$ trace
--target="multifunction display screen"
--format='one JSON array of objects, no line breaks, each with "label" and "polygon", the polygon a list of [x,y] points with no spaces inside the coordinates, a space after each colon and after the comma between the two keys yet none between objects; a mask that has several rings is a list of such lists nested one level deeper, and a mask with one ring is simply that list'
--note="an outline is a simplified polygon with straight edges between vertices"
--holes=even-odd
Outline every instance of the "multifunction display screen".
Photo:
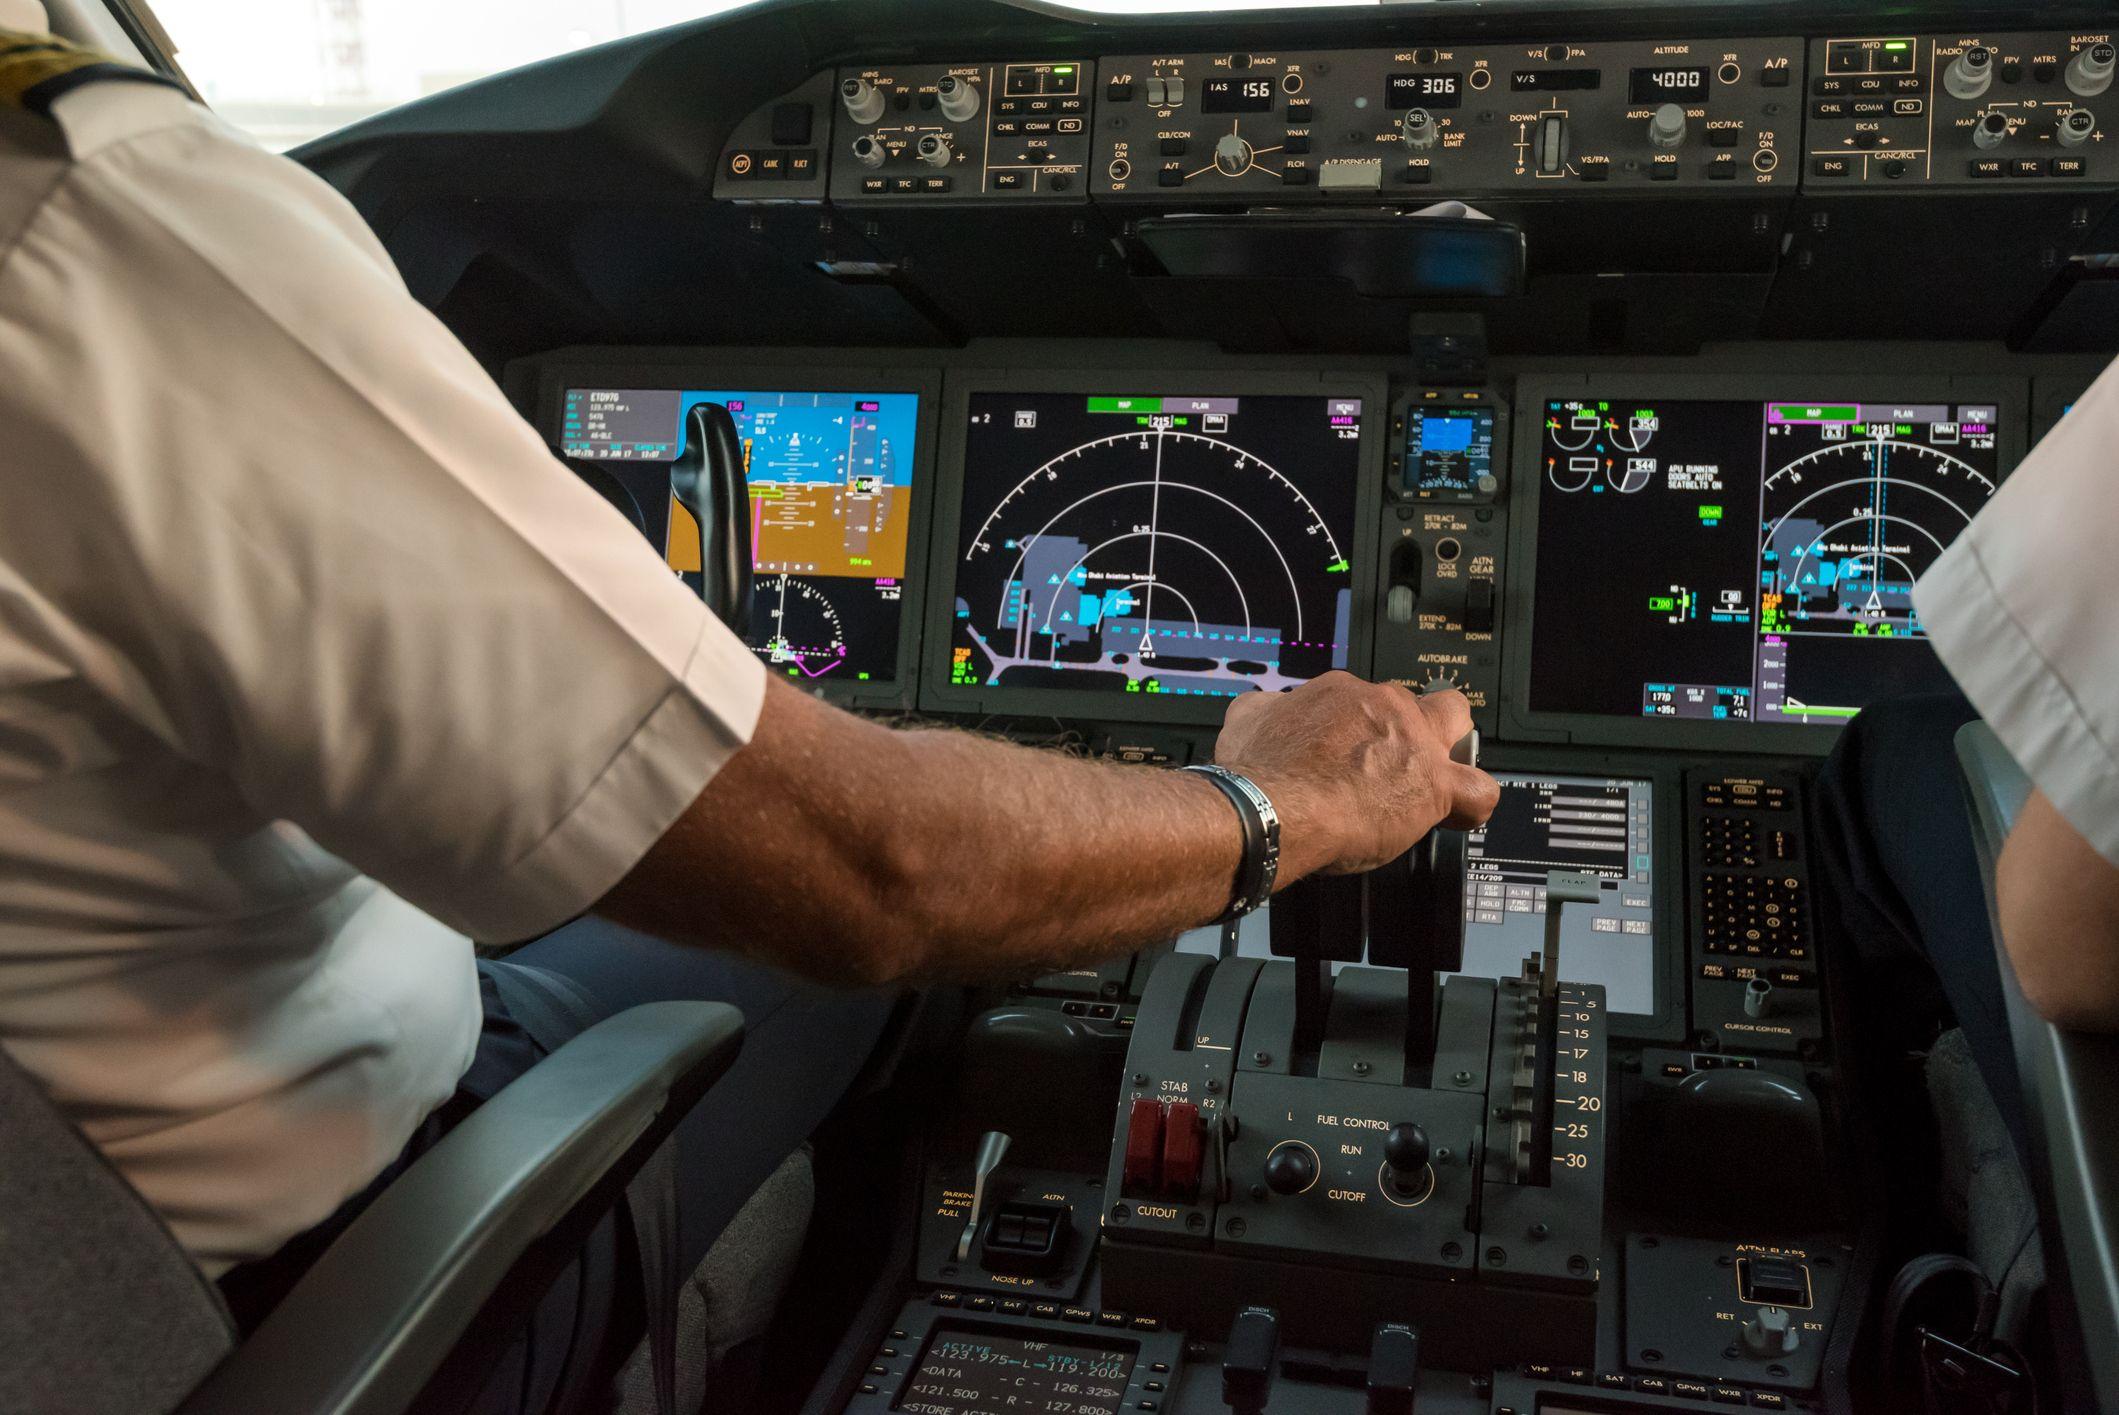
[{"label": "multifunction display screen", "polygon": [[1548,871],[1558,870],[1597,877],[1601,896],[1595,904],[1569,904],[1562,922],[1560,969],[1562,981],[1604,985],[1610,1011],[1651,1015],[1656,1009],[1652,787],[1646,780],[1494,773],[1503,790],[1490,821],[1468,837],[1464,908],[1464,973],[1495,978],[1519,976],[1524,958],[1543,949]]},{"label": "multifunction display screen", "polygon": [[[898,392],[732,390],[573,390],[564,393],[562,448],[569,456],[671,462],[683,454],[688,414],[696,403],[722,403],[734,418],[746,461],[755,575],[749,644],[771,667],[804,685],[885,684],[897,678],[903,589],[910,547],[918,394]],[[671,503],[667,556],[679,571],[699,569],[697,527],[687,511]]]},{"label": "multifunction display screen", "polygon": [[1993,495],[1998,479],[1997,408],[1989,403],[1610,399],[1550,400],[1544,407],[1529,703],[1533,711],[1782,724],[1836,724],[1884,696],[1948,685],[1912,602],[1913,585]]},{"label": "multifunction display screen", "polygon": [[1131,1351],[1075,1342],[946,1329],[935,1332],[894,1409],[916,1415],[1112,1415],[1120,1411],[1136,1356]]},{"label": "multifunction display screen", "polygon": [[1287,689],[1348,663],[1356,486],[1361,456],[1362,400],[1353,397],[980,393],[970,399],[951,623],[950,684],[1214,697]]},{"label": "multifunction display screen", "polygon": [[1471,496],[1492,473],[1496,415],[1490,407],[1447,407],[1413,410],[1406,419],[1406,442],[1401,481],[1403,491],[1431,496]]}]

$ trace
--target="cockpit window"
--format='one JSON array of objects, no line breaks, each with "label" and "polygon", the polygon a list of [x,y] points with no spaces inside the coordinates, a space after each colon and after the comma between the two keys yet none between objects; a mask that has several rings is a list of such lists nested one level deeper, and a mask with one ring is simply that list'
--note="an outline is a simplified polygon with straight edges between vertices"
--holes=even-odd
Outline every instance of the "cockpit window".
[{"label": "cockpit window", "polygon": [[154,0],[154,10],[178,48],[178,60],[202,94],[221,114],[276,151],[287,149],[396,105],[514,67],[586,46],[737,8],[748,0],[325,0],[263,0],[233,5],[224,0]]}]

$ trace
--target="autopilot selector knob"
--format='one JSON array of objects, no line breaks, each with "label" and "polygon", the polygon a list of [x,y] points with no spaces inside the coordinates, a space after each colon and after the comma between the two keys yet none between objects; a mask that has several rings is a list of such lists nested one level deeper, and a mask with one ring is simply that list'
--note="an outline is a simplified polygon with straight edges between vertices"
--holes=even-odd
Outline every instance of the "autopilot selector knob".
[{"label": "autopilot selector knob", "polygon": [[935,167],[947,167],[953,159],[953,153],[950,141],[946,136],[936,133],[928,133],[921,136],[915,148],[917,159],[924,164]]},{"label": "autopilot selector knob", "polygon": [[1975,146],[1983,150],[1989,150],[1999,146],[2009,136],[2010,128],[2007,116],[2000,111],[1990,110],[1982,116],[1974,127],[1972,135]]},{"label": "autopilot selector knob", "polygon": [[1391,1128],[1386,1137],[1384,1151],[1385,1159],[1393,1180],[1401,1189],[1410,1190],[1422,1187],[1425,1182],[1425,1173],[1432,1156],[1432,1144],[1423,1127],[1413,1122],[1401,1122]]},{"label": "autopilot selector knob", "polygon": [[2070,147],[2079,146],[2095,135],[2097,128],[2096,116],[2089,110],[2077,108],[2070,111],[2061,118],[2057,126],[2055,136],[2060,145]]},{"label": "autopilot selector knob", "polygon": [[1434,147],[1439,137],[1439,126],[1431,112],[1424,108],[1413,108],[1404,114],[1400,123],[1401,138],[1407,146],[1415,150],[1425,150]]},{"label": "autopilot selector knob", "polygon": [[2069,91],[2080,97],[2091,97],[2103,94],[2112,86],[2116,58],[2119,54],[2112,43],[2100,42],[2085,47],[2077,52],[2066,67],[2065,80]]},{"label": "autopilot selector knob", "polygon": [[942,76],[937,85],[938,108],[951,122],[962,123],[976,115],[980,107],[980,94],[977,86],[966,78],[954,74]]},{"label": "autopilot selector knob", "polygon": [[842,100],[849,117],[857,123],[866,124],[874,122],[884,114],[886,99],[882,91],[866,77],[849,77],[839,86]]},{"label": "autopilot selector knob", "polygon": [[1685,140],[1687,129],[1687,116],[1683,107],[1675,103],[1665,103],[1655,109],[1649,120],[1648,133],[1651,143],[1659,148],[1672,149],[1679,147]]},{"label": "autopilot selector knob", "polygon": [[1973,44],[1958,54],[1945,71],[1944,80],[1946,88],[1951,95],[1964,100],[1977,99],[1986,93],[1992,82],[1994,67],[1994,51],[1984,46]]},{"label": "autopilot selector knob", "polygon": [[872,168],[881,166],[887,158],[887,151],[883,143],[871,135],[863,134],[855,139],[852,145],[852,152],[856,160],[864,166]]},{"label": "autopilot selector knob", "polygon": [[1222,135],[1215,144],[1214,159],[1216,169],[1225,175],[1233,177],[1243,174],[1252,166],[1253,150],[1251,143],[1234,132]]},{"label": "autopilot selector knob", "polygon": [[1305,1145],[1289,1142],[1275,1147],[1268,1155],[1264,1164],[1264,1180],[1269,1189],[1283,1196],[1292,1196],[1307,1190],[1318,1178],[1318,1162],[1314,1153]]}]

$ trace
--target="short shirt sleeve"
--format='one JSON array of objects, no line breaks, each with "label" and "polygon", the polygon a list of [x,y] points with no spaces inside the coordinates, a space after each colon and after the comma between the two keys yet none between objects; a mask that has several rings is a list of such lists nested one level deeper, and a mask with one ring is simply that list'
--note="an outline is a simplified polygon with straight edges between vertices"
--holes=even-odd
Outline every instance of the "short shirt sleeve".
[{"label": "short shirt sleeve", "polygon": [[764,692],[764,668],[666,568],[629,523],[554,459],[463,346],[413,299],[359,217],[323,183],[199,114],[80,161],[0,266],[0,424],[7,428],[8,474],[0,477],[0,611],[55,676],[83,680],[176,751],[226,775],[261,815],[292,821],[329,849],[452,926],[486,940],[528,937],[583,911],[622,878],[753,730]]},{"label": "short shirt sleeve", "polygon": [[2007,481],[1915,588],[1915,609],[1942,659],[1975,707],[2053,804],[2101,855],[2119,865],[2119,565],[2119,375],[2109,369]]}]

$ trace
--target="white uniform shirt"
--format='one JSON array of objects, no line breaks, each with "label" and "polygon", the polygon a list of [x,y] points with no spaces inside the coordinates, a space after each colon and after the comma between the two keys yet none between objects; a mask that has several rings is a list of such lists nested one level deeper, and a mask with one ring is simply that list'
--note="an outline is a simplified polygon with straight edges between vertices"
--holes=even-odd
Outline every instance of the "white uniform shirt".
[{"label": "white uniform shirt", "polygon": [[753,730],[765,687],[762,665],[667,570],[641,535],[551,456],[459,343],[410,297],[372,233],[329,187],[165,88],[104,83],[61,98],[52,117],[0,111],[0,1041],[137,1186],[209,1275],[270,1252],[366,1185],[464,1072],[481,1019],[469,941],[528,938],[576,916],[617,883]]},{"label": "white uniform shirt", "polygon": [[1915,588],[1915,608],[1947,667],[1985,720],[2060,812],[2103,857],[2119,865],[2119,590],[2119,544],[2107,514],[2119,506],[2119,364],[2108,370],[2027,458]]}]

